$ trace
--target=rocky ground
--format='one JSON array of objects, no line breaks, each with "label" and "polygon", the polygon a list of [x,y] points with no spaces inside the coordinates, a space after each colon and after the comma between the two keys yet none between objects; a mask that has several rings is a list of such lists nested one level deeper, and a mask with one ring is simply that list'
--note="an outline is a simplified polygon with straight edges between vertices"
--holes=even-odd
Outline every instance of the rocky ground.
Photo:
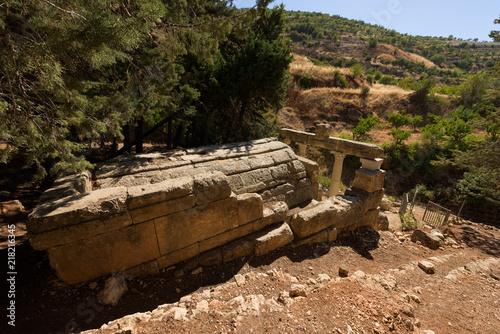
[{"label": "rocky ground", "polygon": [[[441,228],[446,241],[437,249],[433,250],[420,243],[411,241],[411,233],[398,230],[397,207],[387,213],[392,231],[378,232],[366,228],[340,236],[336,242],[285,248],[261,257],[248,257],[227,264],[187,270],[182,266],[166,270],[159,275],[125,279],[118,276],[111,280],[107,277],[88,283],[70,286],[61,283],[50,267],[45,253],[33,251],[23,235],[23,218],[17,222],[18,242],[16,253],[18,268],[16,297],[17,315],[15,328],[9,327],[3,322],[0,331],[4,333],[73,333],[86,330],[90,333],[270,333],[407,333],[497,333],[500,326],[500,230],[491,226],[467,222]],[[126,284],[126,290],[114,306],[103,304],[101,298],[107,280]],[[415,208],[417,219],[423,210]],[[4,248],[1,256],[7,256]]]}]

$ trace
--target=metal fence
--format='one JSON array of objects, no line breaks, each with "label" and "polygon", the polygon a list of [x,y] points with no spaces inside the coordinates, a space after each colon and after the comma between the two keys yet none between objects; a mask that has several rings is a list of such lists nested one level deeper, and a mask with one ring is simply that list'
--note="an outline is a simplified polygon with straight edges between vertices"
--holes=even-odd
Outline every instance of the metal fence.
[{"label": "metal fence", "polygon": [[439,227],[446,223],[447,223],[449,217],[452,211],[432,202],[430,200],[427,204],[425,212],[422,220],[426,223],[430,225],[435,227]]}]

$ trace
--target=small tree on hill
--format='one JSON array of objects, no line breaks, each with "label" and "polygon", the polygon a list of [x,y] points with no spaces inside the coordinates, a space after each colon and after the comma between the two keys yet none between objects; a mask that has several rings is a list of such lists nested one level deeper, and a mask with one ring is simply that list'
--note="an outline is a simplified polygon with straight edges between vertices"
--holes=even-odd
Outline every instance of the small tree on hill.
[{"label": "small tree on hill", "polygon": [[411,118],[403,112],[399,113],[392,113],[388,115],[388,120],[395,128],[391,129],[391,134],[396,141],[396,145],[401,145],[403,141],[409,138],[411,134],[411,131],[407,130],[400,129],[400,127],[410,124]]},{"label": "small tree on hill", "polygon": [[378,123],[379,119],[375,118],[371,115],[369,115],[365,118],[360,117],[358,121],[358,125],[354,128],[352,130],[353,136],[353,140],[357,140],[364,136],[367,132],[368,132]]},{"label": "small tree on hill", "polygon": [[355,78],[361,77],[364,73],[364,69],[363,65],[362,65],[358,63],[350,67],[350,71],[354,77]]}]

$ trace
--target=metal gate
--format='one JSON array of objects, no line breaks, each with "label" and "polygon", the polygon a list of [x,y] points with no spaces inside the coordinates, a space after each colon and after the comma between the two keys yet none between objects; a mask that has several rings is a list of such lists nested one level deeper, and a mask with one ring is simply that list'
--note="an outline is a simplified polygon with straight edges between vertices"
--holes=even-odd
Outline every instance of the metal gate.
[{"label": "metal gate", "polygon": [[435,227],[439,227],[446,223],[447,223],[449,217],[452,211],[432,202],[430,200],[427,204],[425,212],[422,220],[426,223],[430,225]]}]

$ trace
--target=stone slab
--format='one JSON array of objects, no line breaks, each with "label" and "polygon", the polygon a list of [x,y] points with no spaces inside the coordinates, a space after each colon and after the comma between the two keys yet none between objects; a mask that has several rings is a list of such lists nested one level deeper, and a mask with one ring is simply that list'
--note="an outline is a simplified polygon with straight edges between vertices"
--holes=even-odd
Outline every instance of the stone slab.
[{"label": "stone slab", "polygon": [[263,232],[257,234],[255,241],[255,255],[260,256],[268,253],[274,250],[284,246],[293,241],[294,237],[293,233],[289,225],[285,223],[281,223],[263,231]]},{"label": "stone slab", "polygon": [[188,196],[193,193],[193,177],[181,177],[183,178],[173,179],[153,184],[144,185],[128,188],[128,195],[127,206],[130,210],[141,207],[161,202],[164,202],[176,198]]},{"label": "stone slab", "polygon": [[234,241],[226,245],[221,248],[221,252],[223,257],[223,262],[226,263],[245,256],[252,255],[254,252],[255,242],[253,238],[249,237],[245,238],[242,238]]},{"label": "stone slab", "polygon": [[155,229],[153,221],[137,225],[131,225],[125,228],[103,234],[87,239],[49,249],[48,254],[51,265],[56,271],[61,279],[66,282],[72,284],[83,282],[116,272],[119,272],[124,270],[155,259],[160,256],[156,239]]},{"label": "stone slab", "polygon": [[134,223],[136,224],[171,214],[177,212],[187,210],[195,206],[195,195],[189,195],[187,196],[143,207],[138,208],[130,211],[130,214]]},{"label": "stone slab", "polygon": [[221,246],[239,238],[243,237],[252,233],[253,231],[253,224],[251,223],[249,224],[243,225],[236,228],[230,230],[224,233],[217,235],[205,240],[199,242],[199,246],[200,252],[202,252]]},{"label": "stone slab", "polygon": [[288,206],[285,202],[281,201],[275,202],[268,202],[264,204],[263,212],[263,216],[259,219],[254,222],[254,231],[258,231],[268,226],[285,220],[288,210]]},{"label": "stone slab", "polygon": [[263,217],[263,202],[262,198],[259,194],[253,193],[245,193],[237,196],[238,206],[238,224],[243,225],[256,220]]},{"label": "stone slab", "polygon": [[232,197],[188,210],[183,211],[159,218],[155,220],[156,231],[161,254],[164,255],[186,247],[199,242],[228,231],[238,226],[238,207],[236,197]]},{"label": "stone slab", "polygon": [[229,197],[231,194],[231,188],[228,183],[227,175],[217,171],[218,172],[214,172],[201,174],[194,176],[194,190],[196,205],[202,205]]},{"label": "stone slab", "polygon": [[52,230],[39,234],[30,234],[29,239],[31,246],[36,250],[45,250],[49,248],[70,243],[95,236],[101,234],[120,229],[132,224],[131,216],[127,213],[123,213],[114,216],[69,226],[54,230]]},{"label": "stone slab", "polygon": [[127,189],[123,187],[118,188],[112,188],[96,190],[88,193],[71,196],[52,201],[47,202],[37,206],[29,216],[27,227],[29,233],[40,233],[87,221],[99,219],[126,212],[125,202],[127,197]]},{"label": "stone slab", "polygon": [[170,267],[176,264],[194,257],[200,254],[199,247],[197,243],[181,249],[180,249],[160,257],[157,260],[159,268],[161,269]]}]

